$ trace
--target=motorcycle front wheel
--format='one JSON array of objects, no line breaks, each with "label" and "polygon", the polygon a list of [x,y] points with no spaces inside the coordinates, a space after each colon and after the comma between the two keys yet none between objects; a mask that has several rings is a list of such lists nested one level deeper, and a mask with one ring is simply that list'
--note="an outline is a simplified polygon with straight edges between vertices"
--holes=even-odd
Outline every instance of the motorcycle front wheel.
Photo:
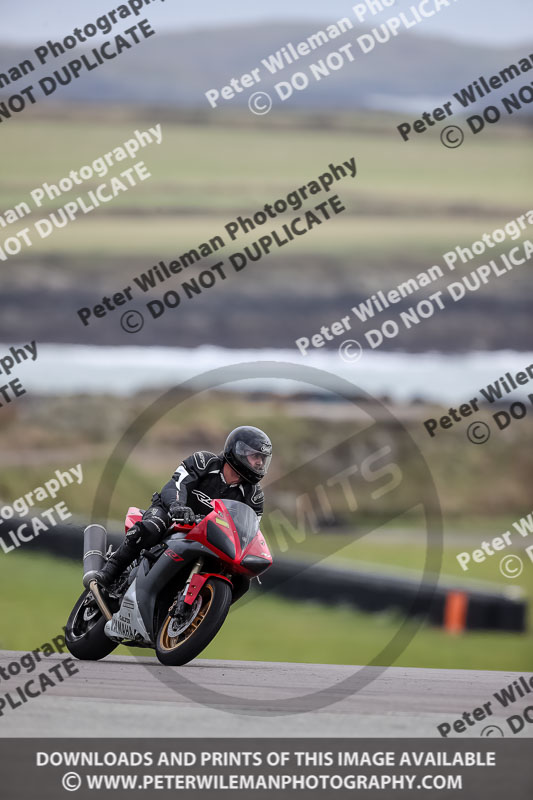
[{"label": "motorcycle front wheel", "polygon": [[91,592],[87,589],[79,598],[70,615],[66,626],[65,639],[68,649],[73,656],[80,660],[99,660],[110,654],[118,645],[107,637],[104,632],[104,628],[106,621],[96,603]]},{"label": "motorcycle front wheel", "polygon": [[156,642],[156,656],[162,664],[170,666],[180,666],[186,664],[202,652],[217,634],[225,620],[232,601],[232,588],[225,580],[210,578],[204,584],[191,608],[190,619],[181,624],[170,614],[167,615],[159,631]]}]

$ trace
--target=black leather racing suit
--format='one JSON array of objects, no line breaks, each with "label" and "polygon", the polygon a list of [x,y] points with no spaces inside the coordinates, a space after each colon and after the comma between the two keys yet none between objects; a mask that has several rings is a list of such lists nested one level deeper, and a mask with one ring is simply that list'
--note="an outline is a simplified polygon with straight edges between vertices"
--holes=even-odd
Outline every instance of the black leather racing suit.
[{"label": "black leather racing suit", "polygon": [[244,481],[234,486],[229,486],[224,479],[223,472],[224,460],[222,456],[207,451],[197,451],[187,458],[179,465],[172,477],[159,493],[154,494],[150,508],[144,512],[142,520],[131,528],[126,535],[126,539],[130,545],[140,549],[148,549],[158,543],[170,525],[169,507],[176,500],[192,509],[195,514],[205,515],[212,510],[210,499],[226,499],[237,500],[250,506],[260,518],[263,512],[264,495],[260,485],[252,485]]}]

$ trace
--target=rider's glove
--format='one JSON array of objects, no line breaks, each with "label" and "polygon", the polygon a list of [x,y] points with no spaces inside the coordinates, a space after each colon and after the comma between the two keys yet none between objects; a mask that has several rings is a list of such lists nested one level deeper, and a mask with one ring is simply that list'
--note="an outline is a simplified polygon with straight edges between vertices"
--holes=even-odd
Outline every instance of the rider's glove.
[{"label": "rider's glove", "polygon": [[185,506],[178,501],[174,501],[170,506],[169,513],[172,519],[178,519],[185,524],[195,524],[195,517],[194,513],[191,508]]}]

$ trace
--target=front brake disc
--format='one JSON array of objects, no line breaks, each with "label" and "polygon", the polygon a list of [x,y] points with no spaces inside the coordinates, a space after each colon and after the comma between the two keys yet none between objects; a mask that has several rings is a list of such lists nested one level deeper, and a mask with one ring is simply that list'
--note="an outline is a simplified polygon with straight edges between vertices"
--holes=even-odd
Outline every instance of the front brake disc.
[{"label": "front brake disc", "polygon": [[201,609],[202,599],[200,594],[196,599],[189,613],[184,620],[183,617],[173,618],[168,625],[168,635],[173,638],[175,638],[185,631],[195,619]]}]

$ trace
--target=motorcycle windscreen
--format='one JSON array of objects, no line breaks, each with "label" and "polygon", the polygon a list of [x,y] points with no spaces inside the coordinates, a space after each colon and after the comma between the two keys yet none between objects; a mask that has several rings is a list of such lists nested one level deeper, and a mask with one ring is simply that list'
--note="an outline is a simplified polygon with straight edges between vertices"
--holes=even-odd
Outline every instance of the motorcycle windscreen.
[{"label": "motorcycle windscreen", "polygon": [[259,519],[256,513],[247,505],[238,501],[230,500],[223,500],[224,504],[233,520],[238,534],[241,546],[243,552],[256,535],[259,528]]}]

